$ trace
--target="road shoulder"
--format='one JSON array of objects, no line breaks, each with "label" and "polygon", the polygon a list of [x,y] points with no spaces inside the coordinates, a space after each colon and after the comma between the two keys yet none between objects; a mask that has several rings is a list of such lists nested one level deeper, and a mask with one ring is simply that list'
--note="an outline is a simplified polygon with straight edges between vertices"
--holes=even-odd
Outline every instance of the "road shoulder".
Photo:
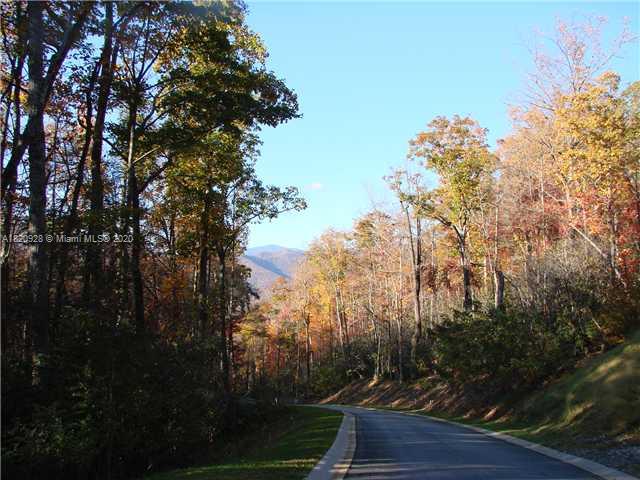
[{"label": "road shoulder", "polygon": [[311,472],[307,477],[307,480],[342,480],[346,475],[351,465],[355,453],[356,445],[356,417],[352,414],[341,409],[330,405],[324,405],[316,407],[341,411],[344,416],[341,424],[333,444],[323,457],[315,466]]}]

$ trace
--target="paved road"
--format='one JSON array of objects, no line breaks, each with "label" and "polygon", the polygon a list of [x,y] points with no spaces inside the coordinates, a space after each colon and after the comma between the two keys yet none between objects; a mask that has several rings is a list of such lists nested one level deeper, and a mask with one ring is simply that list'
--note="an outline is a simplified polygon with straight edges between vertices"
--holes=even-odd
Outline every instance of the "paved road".
[{"label": "paved road", "polygon": [[352,479],[394,479],[410,480],[418,479],[495,480],[500,479],[537,480],[542,479],[565,480],[585,480],[598,478],[575,467],[515,445],[460,427],[428,419],[391,412],[375,411],[352,407],[338,407],[356,415],[357,444],[353,462],[345,478]]}]

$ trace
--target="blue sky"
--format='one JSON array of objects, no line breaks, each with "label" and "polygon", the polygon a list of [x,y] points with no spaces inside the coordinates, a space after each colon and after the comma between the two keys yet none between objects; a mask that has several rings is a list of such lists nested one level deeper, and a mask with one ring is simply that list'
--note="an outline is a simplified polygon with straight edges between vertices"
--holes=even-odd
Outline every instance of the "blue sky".
[{"label": "blue sky", "polygon": [[[349,229],[355,218],[369,210],[373,203],[393,200],[381,178],[405,161],[408,141],[436,115],[470,115],[488,129],[490,144],[509,133],[508,105],[516,100],[523,87],[524,73],[532,69],[527,47],[536,28],[551,32],[557,18],[570,19],[587,13],[609,17],[608,36],[620,30],[624,16],[628,17],[633,31],[638,32],[640,3],[538,2],[461,3],[321,2],[249,2],[248,23],[262,38],[270,54],[268,64],[298,95],[302,118],[261,132],[263,144],[256,170],[265,182],[282,186],[293,185],[299,188],[310,206],[303,212],[284,214],[276,220],[251,227],[249,246],[275,244],[303,249],[326,228]],[[640,78],[638,43],[625,49],[623,58],[615,59],[610,67],[620,73],[625,84]]]}]

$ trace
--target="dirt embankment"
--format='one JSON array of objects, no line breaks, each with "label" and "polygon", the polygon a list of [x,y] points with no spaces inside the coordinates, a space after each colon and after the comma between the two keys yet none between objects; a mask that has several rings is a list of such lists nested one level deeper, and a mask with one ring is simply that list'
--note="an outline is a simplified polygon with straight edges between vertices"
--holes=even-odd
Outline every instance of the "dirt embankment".
[{"label": "dirt embankment", "polygon": [[497,405],[488,398],[487,393],[471,387],[463,387],[455,388],[447,384],[437,377],[429,377],[412,384],[401,383],[388,380],[363,380],[352,382],[334,394],[324,399],[320,403],[346,404],[368,406],[389,407],[401,409],[423,410],[427,412],[438,412],[453,415],[474,418],[492,419],[507,412],[508,405]]}]

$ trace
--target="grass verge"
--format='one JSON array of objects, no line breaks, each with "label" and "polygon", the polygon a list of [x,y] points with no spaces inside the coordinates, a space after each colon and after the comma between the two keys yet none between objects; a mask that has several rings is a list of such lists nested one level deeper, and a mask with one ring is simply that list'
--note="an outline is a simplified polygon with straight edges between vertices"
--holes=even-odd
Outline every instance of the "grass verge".
[{"label": "grass verge", "polygon": [[242,454],[216,464],[182,469],[148,476],[145,480],[283,480],[304,478],[330,447],[334,440],[342,419],[342,413],[313,407],[291,407],[287,413],[286,424],[270,441]]}]

